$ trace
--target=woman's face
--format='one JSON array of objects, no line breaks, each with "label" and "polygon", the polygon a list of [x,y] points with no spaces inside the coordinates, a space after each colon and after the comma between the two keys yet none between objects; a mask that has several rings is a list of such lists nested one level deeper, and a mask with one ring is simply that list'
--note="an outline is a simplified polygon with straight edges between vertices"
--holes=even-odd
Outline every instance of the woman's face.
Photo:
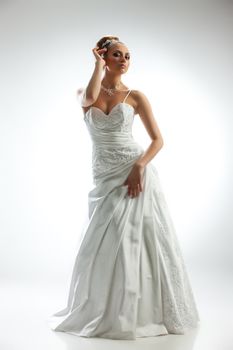
[{"label": "woman's face", "polygon": [[106,62],[106,66],[107,66],[109,70],[123,74],[127,71],[130,63],[130,54],[128,49],[125,45],[118,43],[113,45],[108,49],[104,58]]}]

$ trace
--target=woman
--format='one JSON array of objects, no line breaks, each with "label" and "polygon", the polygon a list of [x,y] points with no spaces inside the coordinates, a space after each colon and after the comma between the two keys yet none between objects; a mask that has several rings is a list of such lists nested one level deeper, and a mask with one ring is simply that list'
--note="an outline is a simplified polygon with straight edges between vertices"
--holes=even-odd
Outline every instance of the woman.
[{"label": "woman", "polygon": [[[128,70],[130,62],[130,54],[127,46],[116,37],[108,36],[100,39],[92,51],[96,59],[94,72],[87,87],[81,91],[80,99],[86,125],[90,134],[93,146],[92,161],[93,179],[95,186],[88,194],[89,222],[83,235],[73,269],[68,300],[66,308],[51,316],[50,323],[52,329],[86,337],[98,337],[114,339],[129,339],[134,340],[139,337],[173,334],[184,334],[187,330],[197,326],[199,320],[199,316],[182,255],[160,182],[157,170],[150,162],[163,145],[163,139],[153,115],[149,101],[142,92],[128,89],[121,81],[121,76]],[[149,147],[145,150],[132,137],[132,123],[137,113],[140,117],[151,139]],[[102,80],[103,69],[105,74]]]}]

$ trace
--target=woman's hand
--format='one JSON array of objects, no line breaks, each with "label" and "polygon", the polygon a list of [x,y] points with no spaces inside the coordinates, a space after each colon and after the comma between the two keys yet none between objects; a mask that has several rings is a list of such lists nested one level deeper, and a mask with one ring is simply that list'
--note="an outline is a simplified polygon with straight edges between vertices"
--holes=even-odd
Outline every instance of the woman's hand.
[{"label": "woman's hand", "polygon": [[92,49],[92,50],[95,57],[96,58],[96,62],[102,66],[104,69],[105,64],[106,66],[106,61],[103,59],[102,54],[107,51],[107,48],[99,49],[98,46]]},{"label": "woman's hand", "polygon": [[132,197],[132,198],[138,196],[141,191],[142,193],[142,182],[144,170],[144,167],[140,165],[136,164],[135,164],[132,169],[130,173],[124,183],[124,185],[128,185],[128,195]]}]

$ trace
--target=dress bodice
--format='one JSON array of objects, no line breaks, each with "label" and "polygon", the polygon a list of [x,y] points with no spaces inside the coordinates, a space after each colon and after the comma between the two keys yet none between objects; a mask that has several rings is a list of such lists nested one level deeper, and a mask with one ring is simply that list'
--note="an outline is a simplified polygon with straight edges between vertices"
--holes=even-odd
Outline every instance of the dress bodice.
[{"label": "dress bodice", "polygon": [[108,114],[107,114],[99,108],[95,106],[91,106],[85,114],[84,118],[87,124],[90,133],[91,135],[93,130],[93,132],[98,130],[102,132],[108,132],[116,131],[120,132],[121,131],[131,133],[132,127],[135,111],[133,106],[125,102],[131,91],[129,89],[123,101],[118,103],[112,108]]},{"label": "dress bodice", "polygon": [[118,102],[112,109],[109,114],[105,114],[99,107],[91,106],[85,114],[84,118],[90,133],[92,130],[107,131],[105,132],[118,131],[122,131],[131,133],[132,129],[132,126],[134,118],[135,111],[132,105],[124,102]]},{"label": "dress bodice", "polygon": [[135,111],[133,106],[125,102],[126,99],[130,92],[130,89],[123,102],[120,102],[115,105],[108,114],[104,113],[99,107],[92,106],[87,110],[84,116],[84,119],[92,141],[93,146],[92,153],[92,166],[95,181],[99,176],[114,167],[136,158],[143,152],[143,148],[134,140],[132,133],[132,127],[134,119]]}]

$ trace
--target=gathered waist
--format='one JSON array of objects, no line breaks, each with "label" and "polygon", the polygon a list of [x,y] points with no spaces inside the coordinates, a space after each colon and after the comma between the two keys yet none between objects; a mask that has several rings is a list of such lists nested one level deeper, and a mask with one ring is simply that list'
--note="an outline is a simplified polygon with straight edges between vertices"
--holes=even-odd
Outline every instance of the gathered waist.
[{"label": "gathered waist", "polygon": [[96,134],[92,133],[91,138],[94,146],[97,147],[102,147],[100,146],[107,147],[105,146],[112,148],[110,147],[122,146],[122,147],[131,145],[134,146],[138,145],[133,136],[131,133],[127,133],[116,131],[118,132],[111,131],[108,133],[100,133]]}]

